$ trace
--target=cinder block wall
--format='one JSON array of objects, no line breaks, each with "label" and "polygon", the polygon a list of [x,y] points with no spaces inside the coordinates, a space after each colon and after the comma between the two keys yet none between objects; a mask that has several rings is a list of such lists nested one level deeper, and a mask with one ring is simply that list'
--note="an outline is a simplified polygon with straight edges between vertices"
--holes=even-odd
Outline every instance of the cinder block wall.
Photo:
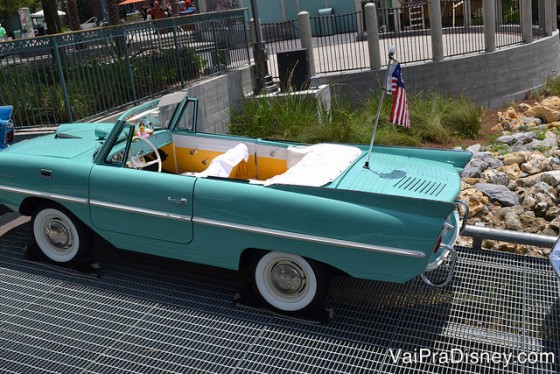
[{"label": "cinder block wall", "polygon": [[188,95],[199,99],[199,110],[197,124],[197,131],[213,133],[227,133],[230,122],[230,111],[239,105],[244,95],[251,92],[253,88],[253,70],[252,66],[247,66],[216,77],[198,82],[187,88]]},{"label": "cinder block wall", "polygon": [[[454,96],[463,95],[486,107],[497,108],[506,105],[511,101],[523,99],[529,91],[541,87],[549,76],[556,76],[560,74],[560,44],[557,30],[551,37],[543,38],[530,43],[488,53],[475,54],[471,56],[446,59],[441,62],[432,62],[403,65],[403,77],[407,92],[431,92],[446,93]],[[374,90],[379,90],[380,82],[384,80],[385,69],[374,71],[368,71],[338,75],[329,75],[321,78],[321,83],[330,83],[334,95],[346,95],[352,102],[357,103],[370,96]]]}]

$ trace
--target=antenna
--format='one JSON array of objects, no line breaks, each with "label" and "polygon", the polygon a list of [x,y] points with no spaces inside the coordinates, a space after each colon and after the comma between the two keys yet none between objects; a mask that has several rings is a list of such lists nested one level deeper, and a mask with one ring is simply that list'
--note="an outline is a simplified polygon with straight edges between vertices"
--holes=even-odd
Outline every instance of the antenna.
[{"label": "antenna", "polygon": [[394,56],[396,52],[396,48],[395,45],[390,45],[388,49],[388,57],[389,61],[384,80],[380,100],[378,104],[378,108],[374,124],[374,128],[372,132],[372,135],[367,156],[364,166],[365,169],[369,169],[369,162],[376,132],[380,115],[381,110],[383,103],[385,94],[387,90],[388,79],[392,74],[393,69],[394,71],[393,62],[395,60]]}]

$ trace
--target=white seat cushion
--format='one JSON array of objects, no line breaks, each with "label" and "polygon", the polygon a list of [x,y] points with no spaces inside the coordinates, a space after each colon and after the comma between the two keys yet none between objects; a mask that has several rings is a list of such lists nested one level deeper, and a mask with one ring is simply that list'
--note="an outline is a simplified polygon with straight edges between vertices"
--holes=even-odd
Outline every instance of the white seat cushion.
[{"label": "white seat cushion", "polygon": [[264,182],[265,186],[276,184],[286,184],[319,187],[333,181],[343,172],[361,155],[362,151],[358,147],[335,144],[316,144],[300,150],[300,154],[304,154],[301,160],[282,174],[270,178]]},{"label": "white seat cushion", "polygon": [[202,177],[206,177],[211,176],[228,178],[233,168],[243,160],[247,162],[249,158],[249,153],[247,145],[241,143],[222,154],[217,156],[211,161],[209,166],[202,173],[195,173],[195,176]]}]

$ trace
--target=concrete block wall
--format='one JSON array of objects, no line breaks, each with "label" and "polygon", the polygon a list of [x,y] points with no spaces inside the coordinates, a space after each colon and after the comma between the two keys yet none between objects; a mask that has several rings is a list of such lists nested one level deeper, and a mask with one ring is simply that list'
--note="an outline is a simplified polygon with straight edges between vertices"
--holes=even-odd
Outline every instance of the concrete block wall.
[{"label": "concrete block wall", "polygon": [[[492,108],[498,108],[516,100],[523,99],[529,91],[540,88],[549,76],[555,77],[560,74],[560,44],[557,30],[552,36],[536,40],[532,43],[501,49],[491,52],[446,59],[440,62],[415,63],[403,65],[403,77],[407,92],[444,93],[454,96],[463,95],[482,105]],[[380,70],[321,76],[321,83],[330,83],[334,96],[344,95],[357,105],[375,91],[379,91],[381,83],[385,77],[386,68]]]},{"label": "concrete block wall", "polygon": [[197,128],[199,132],[220,133],[227,133],[230,122],[230,113],[232,108],[236,108],[240,103],[244,96],[252,91],[253,87],[254,74],[252,66],[247,66],[229,72],[225,74],[195,83],[186,89],[188,95],[199,99],[199,110],[197,124]]}]

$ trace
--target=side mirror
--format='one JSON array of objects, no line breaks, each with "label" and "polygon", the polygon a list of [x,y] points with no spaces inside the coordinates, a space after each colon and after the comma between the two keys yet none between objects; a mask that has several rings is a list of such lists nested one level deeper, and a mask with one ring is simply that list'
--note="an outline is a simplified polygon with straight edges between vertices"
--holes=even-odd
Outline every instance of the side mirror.
[{"label": "side mirror", "polygon": [[108,132],[106,128],[102,127],[97,127],[95,130],[95,136],[100,140],[104,140],[107,138],[108,134]]}]

